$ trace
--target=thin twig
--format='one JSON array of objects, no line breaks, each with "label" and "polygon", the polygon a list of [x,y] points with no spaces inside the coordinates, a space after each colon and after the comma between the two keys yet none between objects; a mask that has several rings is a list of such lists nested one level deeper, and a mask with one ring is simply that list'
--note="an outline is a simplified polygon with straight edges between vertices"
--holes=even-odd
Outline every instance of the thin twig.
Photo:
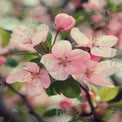
[{"label": "thin twig", "polygon": [[20,93],[12,87],[12,86],[5,82],[5,84],[10,90],[11,88],[11,92],[12,91],[21,97],[23,101],[26,105],[29,110],[29,113],[33,115],[38,121],[39,122],[44,122],[44,121],[41,116],[36,113],[31,106],[25,95],[24,95]]},{"label": "thin twig", "polygon": [[[91,112],[88,115],[93,115],[94,116],[94,122],[102,122],[102,120],[98,117],[98,115],[96,114],[94,105],[93,106],[92,100],[88,90],[80,84],[81,89],[84,90],[87,96],[87,99],[91,109]],[[86,116],[87,116],[87,115]]]},{"label": "thin twig", "polygon": [[[0,116],[2,116],[4,120],[6,120],[8,122],[23,122],[21,121],[20,120],[20,119],[17,114],[12,111],[6,107],[4,100],[3,102],[3,98],[2,87],[0,90]],[[1,79],[0,77],[0,82],[2,82]]]}]

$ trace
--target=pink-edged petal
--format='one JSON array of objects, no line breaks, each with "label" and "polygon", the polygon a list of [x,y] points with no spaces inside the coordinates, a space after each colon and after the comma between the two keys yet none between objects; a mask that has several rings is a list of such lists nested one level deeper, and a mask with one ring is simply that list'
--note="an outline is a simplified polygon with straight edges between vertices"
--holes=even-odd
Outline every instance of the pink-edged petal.
[{"label": "pink-edged petal", "polygon": [[96,41],[95,46],[106,47],[113,47],[117,42],[118,38],[116,36],[110,35],[106,35],[108,36],[101,36],[96,39]]},{"label": "pink-edged petal", "polygon": [[99,73],[94,73],[90,78],[90,82],[96,85],[102,86],[113,87],[115,86],[110,82],[105,80],[102,75],[98,74]]},{"label": "pink-edged petal", "polygon": [[68,57],[70,61],[78,61],[82,63],[86,63],[89,59],[90,61],[90,57],[89,53],[88,53],[85,51],[77,49],[71,51],[69,56]]},{"label": "pink-edged petal", "polygon": [[80,31],[78,28],[73,28],[71,31],[71,36],[74,40],[79,46],[84,46],[82,47],[86,46],[85,47],[89,44],[90,40],[85,36],[86,35],[81,32]]},{"label": "pink-edged petal", "polygon": [[67,72],[69,74],[74,75],[82,73],[86,71],[86,66],[82,63],[78,61],[72,61],[72,62],[68,64],[65,68],[65,72]]},{"label": "pink-edged petal", "polygon": [[23,65],[25,69],[26,70],[32,73],[36,73],[34,74],[39,73],[39,67],[36,63],[30,62],[25,62],[27,63],[23,63],[25,64]]},{"label": "pink-edged petal", "polygon": [[41,70],[40,73],[40,80],[42,81],[40,81],[43,87],[48,88],[49,87],[51,83],[50,78],[47,72],[43,70]]},{"label": "pink-edged petal", "polygon": [[29,82],[30,81],[32,77],[31,78],[31,73],[30,73],[27,71],[19,71],[15,73],[8,76],[6,80],[6,82],[10,83],[19,82]]},{"label": "pink-edged petal", "polygon": [[48,71],[57,71],[59,68],[58,59],[56,58],[51,54],[47,54],[43,56],[42,57],[40,62],[45,66]]},{"label": "pink-edged petal", "polygon": [[117,67],[115,62],[108,60],[107,61],[103,61],[97,64],[96,67],[96,72],[97,72],[103,76],[108,76],[112,75],[117,71]]},{"label": "pink-edged petal", "polygon": [[89,60],[87,63],[87,67],[88,69],[92,69],[92,70],[96,69],[96,65],[99,63],[95,61]]},{"label": "pink-edged petal", "polygon": [[29,43],[25,44],[19,44],[15,45],[16,48],[22,51],[26,51],[35,52],[35,49],[33,47],[35,46],[33,44]]},{"label": "pink-edged petal", "polygon": [[61,66],[60,67],[57,71],[53,72],[49,72],[52,77],[57,80],[66,80],[68,78],[69,74],[65,72],[64,68],[65,67]]},{"label": "pink-edged petal", "polygon": [[77,49],[73,50],[72,49],[71,53],[68,58],[69,58],[69,62],[70,61],[65,68],[65,71],[70,74],[74,75],[75,74],[79,74],[85,72],[86,68],[86,64],[85,66],[84,62],[87,62],[90,58],[89,54],[87,52]]},{"label": "pink-edged petal", "polygon": [[72,47],[69,41],[65,40],[61,40],[61,41],[55,43],[53,47],[52,48],[52,52],[54,56],[58,58],[68,56],[70,53],[72,49]]},{"label": "pink-edged petal", "polygon": [[33,96],[40,95],[42,93],[43,89],[43,87],[41,83],[39,78],[35,79],[34,79],[27,83],[28,92],[29,96]]},{"label": "pink-edged petal", "polygon": [[104,47],[100,47],[96,48],[98,47],[94,47],[92,48],[91,49],[91,53],[94,55],[104,57],[114,57],[116,55],[117,51],[116,49]]},{"label": "pink-edged petal", "polygon": [[47,35],[49,31],[49,29],[47,25],[43,24],[39,26],[37,32],[33,35],[32,40],[33,45],[35,46],[41,43],[41,42],[45,42],[46,40]]},{"label": "pink-edged petal", "polygon": [[101,56],[97,56],[92,54],[90,54],[91,60],[99,62],[101,60]]}]

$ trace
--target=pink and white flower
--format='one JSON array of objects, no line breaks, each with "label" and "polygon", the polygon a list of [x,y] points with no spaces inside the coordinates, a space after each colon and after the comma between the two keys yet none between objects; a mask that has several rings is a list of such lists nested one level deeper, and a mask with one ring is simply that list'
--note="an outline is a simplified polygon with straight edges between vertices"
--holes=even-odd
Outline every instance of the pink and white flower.
[{"label": "pink and white flower", "polygon": [[19,26],[15,28],[13,32],[10,40],[11,44],[12,45],[18,49],[20,50],[33,51],[34,51],[34,48],[33,47],[41,43],[41,42],[45,42],[46,40],[47,35],[49,30],[48,26],[44,24],[40,25],[37,29],[33,29],[25,26]]},{"label": "pink and white flower", "polygon": [[85,65],[86,61],[90,59],[90,55],[86,52],[82,50],[78,49],[72,50],[72,47],[69,41],[64,40],[60,41],[54,44],[54,46],[52,48],[52,54],[47,54],[43,56],[42,55],[41,62],[46,68],[49,72],[52,77],[57,80],[63,80],[67,79],[70,74],[79,74],[84,71],[86,67]]},{"label": "pink and white flower", "polygon": [[85,72],[79,75],[75,75],[73,76],[77,81],[81,82],[84,81],[89,87],[89,83],[96,84],[94,85],[104,86],[113,87],[112,83],[105,80],[107,79],[104,79],[108,76],[112,75],[113,74],[117,71],[116,63],[109,60],[98,62],[100,63],[90,60],[87,62],[87,67]]},{"label": "pink and white flower", "polygon": [[114,57],[116,54],[117,50],[112,48],[117,42],[118,38],[116,36],[110,35],[106,35],[97,37],[95,40],[91,40],[84,35],[86,34],[81,33],[79,29],[77,28],[73,28],[71,31],[71,35],[74,40],[75,40],[78,45],[78,46],[85,47],[90,47],[91,49],[91,54],[96,55],[94,56],[109,57]]},{"label": "pink and white flower", "polygon": [[58,14],[55,18],[55,21],[54,21],[56,28],[56,29],[58,32],[63,31],[68,31],[72,29],[74,27],[75,23],[75,19],[71,16],[64,13],[62,13]]},{"label": "pink and white flower", "polygon": [[19,82],[26,82],[27,89],[28,93],[30,96],[37,95],[41,94],[43,89],[44,88],[48,88],[50,85],[50,79],[48,73],[44,70],[40,70],[39,66],[36,64],[32,62],[28,62],[24,64],[25,71],[24,69],[24,71],[19,71],[15,73],[8,76],[6,80],[6,82],[10,83]]}]

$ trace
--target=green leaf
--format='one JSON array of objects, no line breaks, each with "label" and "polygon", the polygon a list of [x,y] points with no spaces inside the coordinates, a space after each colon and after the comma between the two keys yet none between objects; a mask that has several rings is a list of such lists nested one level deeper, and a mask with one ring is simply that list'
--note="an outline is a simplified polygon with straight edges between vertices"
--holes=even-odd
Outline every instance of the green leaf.
[{"label": "green leaf", "polygon": [[15,67],[19,64],[18,63],[15,59],[10,58],[8,59],[7,60],[5,64],[6,65],[10,67]]},{"label": "green leaf", "polygon": [[81,92],[78,82],[76,81],[71,77],[67,79],[64,83],[65,83],[65,88],[67,89],[64,89],[64,93],[63,93],[66,97],[73,98],[79,97],[79,96]]},{"label": "green leaf", "polygon": [[61,109],[53,109],[49,110],[42,115],[46,117],[61,116],[60,115],[65,113],[65,111]]},{"label": "green leaf", "polygon": [[38,53],[34,53],[26,52],[15,52],[15,55],[21,55],[25,56],[30,55],[38,56]]},{"label": "green leaf", "polygon": [[[24,83],[22,82],[14,82],[16,83],[12,83],[11,85],[14,89],[18,90],[22,87]],[[15,93],[9,89],[6,91],[6,94],[9,96],[13,96],[17,94]]]},{"label": "green leaf", "polygon": [[7,45],[9,41],[11,36],[10,33],[2,29],[0,29],[0,38],[2,38],[2,46],[6,46]]},{"label": "green leaf", "polygon": [[81,92],[78,82],[76,81],[71,77],[70,77],[64,81],[56,81],[51,84],[51,86],[47,89],[47,93],[50,95],[55,95],[57,92],[57,94],[61,94],[61,93],[65,96],[71,98],[75,98],[79,97],[79,96]]},{"label": "green leaf", "polygon": [[48,47],[51,48],[52,44],[52,34],[49,32],[47,36],[46,42],[45,42]]},{"label": "green leaf", "polygon": [[99,91],[99,95],[100,95],[102,101],[109,101],[116,97],[116,95],[117,95],[119,91],[119,87],[110,88],[106,87],[102,87]]},{"label": "green leaf", "polygon": [[29,61],[32,62],[39,64],[37,63],[40,63],[40,59],[42,58],[35,58]]},{"label": "green leaf", "polygon": [[104,122],[108,122],[108,121],[112,114],[113,110],[111,109],[107,109],[109,110],[106,110],[104,115],[102,119],[103,121]]},{"label": "green leaf", "polygon": [[110,103],[109,106],[111,108],[115,108],[122,109],[122,102],[116,102],[114,103]]}]

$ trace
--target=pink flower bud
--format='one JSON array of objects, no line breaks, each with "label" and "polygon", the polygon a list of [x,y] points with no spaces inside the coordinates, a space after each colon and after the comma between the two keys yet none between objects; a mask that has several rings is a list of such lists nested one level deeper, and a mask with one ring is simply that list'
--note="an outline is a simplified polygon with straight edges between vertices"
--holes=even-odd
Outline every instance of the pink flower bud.
[{"label": "pink flower bud", "polygon": [[0,56],[0,66],[4,64],[6,62],[6,58],[2,56]]},{"label": "pink flower bud", "polygon": [[101,57],[100,56],[96,56],[92,54],[90,54],[91,60],[96,61],[97,61],[97,62],[101,60]]},{"label": "pink flower bud", "polygon": [[66,32],[64,31],[69,31],[70,30],[74,27],[75,23],[75,19],[71,16],[64,13],[60,13],[62,14],[58,14],[55,18],[55,21],[54,21],[56,28],[56,29],[58,32],[62,31]]},{"label": "pink flower bud", "polygon": [[62,109],[66,109],[71,108],[72,104],[71,102],[67,100],[64,100],[59,103],[59,104]]},{"label": "pink flower bud", "polygon": [[85,102],[83,102],[80,104],[82,108],[86,108],[87,107],[87,103]]}]

